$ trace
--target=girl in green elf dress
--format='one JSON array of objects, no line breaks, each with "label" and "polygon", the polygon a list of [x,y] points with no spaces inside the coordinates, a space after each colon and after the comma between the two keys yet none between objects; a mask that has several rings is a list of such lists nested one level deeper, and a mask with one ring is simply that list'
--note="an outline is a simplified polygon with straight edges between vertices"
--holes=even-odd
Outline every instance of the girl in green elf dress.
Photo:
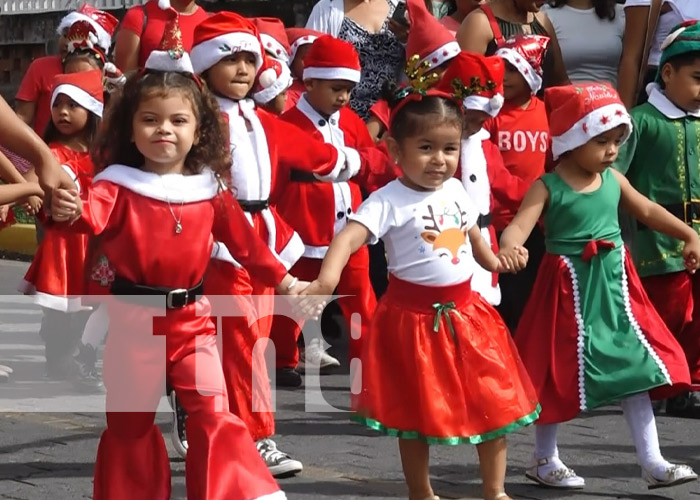
[{"label": "girl in green elf dress", "polygon": [[517,215],[501,237],[501,251],[517,269],[521,246],[543,214],[547,252],[540,267],[535,284],[514,338],[542,405],[542,412],[536,428],[535,459],[525,476],[547,487],[582,488],[585,482],[559,459],[556,436],[558,423],[575,418],[579,412],[620,401],[631,432],[644,478],[650,488],[673,486],[698,479],[691,467],[671,464],[661,456],[649,391],[661,397],[688,388],[689,370],[682,350],[649,301],[621,239],[618,218],[619,204],[647,226],[681,240],[686,268],[693,273],[700,263],[700,240],[694,230],[662,208],[637,192],[621,174],[609,168],[631,131],[631,120],[616,91],[604,84],[583,84],[548,89],[545,96],[553,141],[553,155],[559,162],[554,172],[545,175],[533,184]]}]

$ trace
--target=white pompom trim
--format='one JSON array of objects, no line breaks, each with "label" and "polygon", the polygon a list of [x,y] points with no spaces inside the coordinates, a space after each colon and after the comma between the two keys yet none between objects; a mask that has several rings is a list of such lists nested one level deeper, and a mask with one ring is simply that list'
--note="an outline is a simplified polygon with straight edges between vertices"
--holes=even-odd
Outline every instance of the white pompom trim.
[{"label": "white pompom trim", "polygon": [[171,7],[170,0],[158,0],[158,7],[163,10],[169,10]]},{"label": "white pompom trim", "polygon": [[276,81],[278,77],[277,73],[274,68],[269,68],[261,72],[259,76],[258,81],[261,87],[265,89],[271,87]]}]

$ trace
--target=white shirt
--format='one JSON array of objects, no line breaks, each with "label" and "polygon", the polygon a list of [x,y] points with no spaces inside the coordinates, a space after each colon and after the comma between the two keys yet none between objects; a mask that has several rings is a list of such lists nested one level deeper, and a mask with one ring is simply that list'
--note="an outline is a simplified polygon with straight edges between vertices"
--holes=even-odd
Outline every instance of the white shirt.
[{"label": "white shirt", "polygon": [[373,193],[369,197],[349,219],[365,225],[371,234],[370,243],[375,243],[381,238],[385,245],[389,271],[398,278],[416,284],[428,286],[447,286],[464,282],[471,278],[476,264],[469,257],[472,251],[467,233],[476,223],[479,214],[459,180],[453,178],[444,183],[442,189],[435,191],[416,191],[405,186],[399,180],[395,180]]}]

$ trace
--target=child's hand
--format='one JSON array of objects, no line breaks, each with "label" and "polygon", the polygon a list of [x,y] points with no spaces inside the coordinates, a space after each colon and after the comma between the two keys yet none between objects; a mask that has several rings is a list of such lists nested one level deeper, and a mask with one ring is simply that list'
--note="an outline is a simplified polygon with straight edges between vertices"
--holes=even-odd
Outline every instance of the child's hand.
[{"label": "child's hand", "polygon": [[78,192],[73,189],[69,190],[60,188],[54,191],[51,201],[51,216],[54,221],[61,222],[76,219],[82,211],[82,205],[78,197]]},{"label": "child's hand", "polygon": [[25,210],[32,215],[38,214],[41,209],[43,202],[42,198],[38,196],[31,196],[25,201],[24,206]]},{"label": "child's hand", "polygon": [[526,267],[529,257],[529,253],[525,247],[516,246],[505,250],[503,247],[497,256],[499,260],[500,267],[499,272],[506,272],[515,273],[520,271]]},{"label": "child's hand", "polygon": [[0,206],[0,221],[2,222],[6,222],[11,207],[8,203],[8,205],[4,205]]},{"label": "child's hand", "polygon": [[700,239],[696,234],[695,237],[685,243],[683,250],[684,264],[687,270],[693,275],[700,265]]},{"label": "child's hand", "polygon": [[300,294],[300,300],[296,303],[295,312],[305,317],[316,319],[320,316],[327,303],[329,298],[335,288],[325,284],[318,280],[315,280],[303,289]]}]

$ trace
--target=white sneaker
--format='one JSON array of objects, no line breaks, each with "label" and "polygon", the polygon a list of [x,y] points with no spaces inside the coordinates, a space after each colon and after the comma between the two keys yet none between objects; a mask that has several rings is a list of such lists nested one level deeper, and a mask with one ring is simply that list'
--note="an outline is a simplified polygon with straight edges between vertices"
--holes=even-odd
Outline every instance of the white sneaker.
[{"label": "white sneaker", "polygon": [[300,355],[299,370],[306,370],[307,368],[316,369],[323,369],[340,366],[340,361],[328,354],[323,348],[321,339],[313,338]]},{"label": "white sneaker", "polygon": [[558,457],[551,457],[537,460],[534,465],[528,467],[525,475],[529,479],[541,485],[553,488],[566,489],[582,489],[585,485],[584,479],[578,476],[573,469],[568,468]]},{"label": "white sneaker", "polygon": [[278,450],[276,443],[271,439],[267,438],[256,442],[257,449],[273,477],[287,477],[295,475],[303,470],[303,466],[301,462],[293,459],[288,455]]},{"label": "white sneaker", "polygon": [[642,478],[647,482],[648,490],[675,486],[694,481],[699,478],[692,468],[686,465],[672,465],[667,467],[662,478],[659,478],[653,475],[651,471],[644,469],[642,473]]}]

